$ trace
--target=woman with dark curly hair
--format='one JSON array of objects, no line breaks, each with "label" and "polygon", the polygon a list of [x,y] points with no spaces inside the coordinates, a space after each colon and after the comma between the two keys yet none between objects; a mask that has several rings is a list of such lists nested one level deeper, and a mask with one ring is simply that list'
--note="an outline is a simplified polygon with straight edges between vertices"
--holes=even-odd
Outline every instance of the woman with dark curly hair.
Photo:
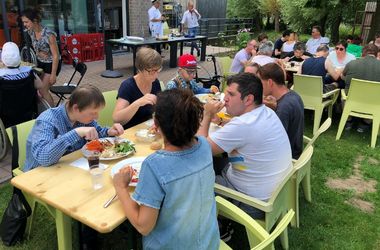
[{"label": "woman with dark curly hair", "polygon": [[219,249],[219,236],[214,195],[214,188],[215,176],[212,164],[212,158],[210,146],[205,138],[195,136],[203,116],[203,106],[190,90],[171,89],[158,94],[155,110],[154,121],[156,128],[164,139],[164,149],[156,152],[146,158],[142,165],[139,181],[132,197],[129,196],[128,185],[131,180],[133,171],[130,166],[123,168],[115,175],[113,180],[116,191],[128,219],[137,230],[143,235],[143,249]]}]

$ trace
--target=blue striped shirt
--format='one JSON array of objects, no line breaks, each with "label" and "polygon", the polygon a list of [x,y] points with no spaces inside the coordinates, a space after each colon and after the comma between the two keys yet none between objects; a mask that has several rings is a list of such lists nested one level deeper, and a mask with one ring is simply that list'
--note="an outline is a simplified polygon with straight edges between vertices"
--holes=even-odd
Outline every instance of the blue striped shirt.
[{"label": "blue striped shirt", "polygon": [[108,128],[103,128],[98,125],[96,121],[86,124],[79,123],[77,122],[72,125],[68,117],[65,106],[64,104],[58,107],[49,109],[44,112],[38,117],[32,130],[28,137],[26,145],[26,158],[23,170],[25,172],[39,166],[48,166],[57,163],[62,156],[66,154],[77,150],[84,146],[86,142],[86,139],[80,137],[74,129],[78,127],[95,127],[100,137],[104,137],[108,136]]}]

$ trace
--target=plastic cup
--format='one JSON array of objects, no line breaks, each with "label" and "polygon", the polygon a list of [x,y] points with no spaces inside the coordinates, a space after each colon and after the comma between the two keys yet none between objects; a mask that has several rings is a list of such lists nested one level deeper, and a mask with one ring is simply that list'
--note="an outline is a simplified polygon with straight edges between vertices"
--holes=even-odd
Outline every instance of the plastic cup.
[{"label": "plastic cup", "polygon": [[99,156],[100,156],[99,152],[93,152],[87,157],[89,168],[89,169],[98,168],[99,168]]},{"label": "plastic cup", "polygon": [[102,169],[98,167],[90,169],[90,172],[92,180],[93,189],[96,190],[100,189],[104,186],[103,181],[103,169]]}]

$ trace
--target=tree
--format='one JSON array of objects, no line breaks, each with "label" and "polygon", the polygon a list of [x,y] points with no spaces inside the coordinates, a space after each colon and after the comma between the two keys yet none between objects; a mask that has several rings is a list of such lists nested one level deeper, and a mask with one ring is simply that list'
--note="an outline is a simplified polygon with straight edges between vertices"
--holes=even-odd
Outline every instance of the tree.
[{"label": "tree", "polygon": [[261,11],[265,13],[268,16],[273,16],[275,25],[275,31],[278,32],[280,31],[279,25],[280,21],[280,16],[281,10],[280,1],[278,0],[261,0],[260,3],[260,7]]},{"label": "tree", "polygon": [[373,17],[372,16],[371,28],[369,34],[368,41],[370,41],[374,38],[376,34],[380,33],[380,0],[377,0],[377,6],[376,11]]}]

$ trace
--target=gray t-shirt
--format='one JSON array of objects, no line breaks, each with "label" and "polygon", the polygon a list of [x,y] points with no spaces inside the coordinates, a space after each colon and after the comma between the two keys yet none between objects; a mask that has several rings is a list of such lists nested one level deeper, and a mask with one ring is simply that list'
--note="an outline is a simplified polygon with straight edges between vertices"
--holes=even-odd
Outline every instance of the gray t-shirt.
[{"label": "gray t-shirt", "polygon": [[283,95],[277,102],[277,106],[276,113],[280,119],[288,135],[292,151],[292,159],[298,159],[302,152],[303,148],[303,142],[304,120],[304,106],[301,97],[294,91],[290,90],[287,94]]},{"label": "gray t-shirt", "polygon": [[249,60],[251,56],[251,54],[250,54],[243,48],[236,54],[231,65],[231,67],[230,72],[237,73],[242,72],[243,68],[243,67],[242,63]]}]

